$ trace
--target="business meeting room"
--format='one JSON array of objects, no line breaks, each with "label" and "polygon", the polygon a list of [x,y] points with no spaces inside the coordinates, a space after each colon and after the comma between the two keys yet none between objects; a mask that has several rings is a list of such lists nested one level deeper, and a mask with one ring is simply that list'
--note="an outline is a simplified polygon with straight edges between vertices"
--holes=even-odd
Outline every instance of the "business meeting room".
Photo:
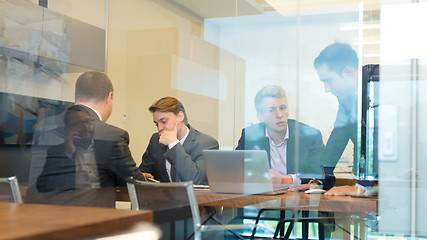
[{"label": "business meeting room", "polygon": [[339,239],[427,239],[427,207],[423,203],[427,193],[427,160],[427,103],[427,34],[423,30],[427,21],[427,1],[415,0],[0,0],[0,239]]}]

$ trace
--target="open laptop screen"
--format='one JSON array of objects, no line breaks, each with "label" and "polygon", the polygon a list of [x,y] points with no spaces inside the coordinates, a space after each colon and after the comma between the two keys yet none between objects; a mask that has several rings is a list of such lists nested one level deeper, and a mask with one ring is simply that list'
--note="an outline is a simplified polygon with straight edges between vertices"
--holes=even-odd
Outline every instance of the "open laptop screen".
[{"label": "open laptop screen", "polygon": [[263,150],[204,150],[203,152],[208,180],[211,191],[218,193],[256,194],[259,193],[269,192],[274,190],[270,174],[267,153]]}]

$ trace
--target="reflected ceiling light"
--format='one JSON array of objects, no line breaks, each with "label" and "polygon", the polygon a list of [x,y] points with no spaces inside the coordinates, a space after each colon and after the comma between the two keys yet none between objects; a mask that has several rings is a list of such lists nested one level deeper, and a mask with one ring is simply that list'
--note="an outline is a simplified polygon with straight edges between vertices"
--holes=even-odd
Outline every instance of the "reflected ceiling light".
[{"label": "reflected ceiling light", "polygon": [[[351,24],[353,25],[348,25],[342,26],[340,27],[340,31],[358,30],[359,30],[359,25],[355,24]],[[378,29],[380,28],[380,24],[370,24],[368,25],[364,25],[363,24],[362,29]]]},{"label": "reflected ceiling light", "polygon": [[[305,10],[305,11],[309,10],[311,15],[338,13],[348,12],[349,10],[353,11],[357,11],[357,7],[361,0],[303,0],[305,1],[297,0],[256,0],[258,3],[263,4],[265,11],[277,11],[283,15],[284,15],[283,11],[294,11],[298,9]],[[268,5],[269,7],[265,6]]]}]

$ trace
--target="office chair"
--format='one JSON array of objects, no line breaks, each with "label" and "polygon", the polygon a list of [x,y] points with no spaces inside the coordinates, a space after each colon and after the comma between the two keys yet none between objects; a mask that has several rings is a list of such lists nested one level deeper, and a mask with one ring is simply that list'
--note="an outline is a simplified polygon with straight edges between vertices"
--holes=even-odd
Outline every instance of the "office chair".
[{"label": "office chair", "polygon": [[[175,183],[156,183],[140,181],[134,179],[130,179],[127,184],[129,194],[131,203],[131,208],[134,210],[138,210],[142,209],[153,210],[154,214],[154,222],[168,220],[173,220],[175,216],[178,219],[183,219],[188,217],[192,217],[194,230],[194,238],[196,240],[202,239],[202,232],[209,231],[240,229],[245,227],[242,225],[203,225],[200,220],[199,209],[194,192],[193,184],[192,181]],[[241,236],[235,235],[237,237],[243,239]],[[189,238],[193,235],[192,233]]]},{"label": "office chair", "polygon": [[16,203],[23,203],[22,198],[19,187],[18,180],[16,176],[11,176],[13,177],[5,178],[0,178],[0,201],[5,201],[9,202],[13,201]]}]

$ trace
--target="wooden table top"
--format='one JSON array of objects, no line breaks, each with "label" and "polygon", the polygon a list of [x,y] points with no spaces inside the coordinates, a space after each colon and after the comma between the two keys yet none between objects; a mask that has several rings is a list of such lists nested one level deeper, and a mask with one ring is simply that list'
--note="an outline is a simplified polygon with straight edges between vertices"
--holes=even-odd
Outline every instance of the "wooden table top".
[{"label": "wooden table top", "polygon": [[323,194],[306,194],[303,192],[287,192],[289,193],[274,196],[256,195],[221,194],[217,194],[213,193],[208,190],[201,190],[195,192],[198,203],[202,206],[215,206],[234,207],[239,208],[251,205],[258,208],[274,208],[289,209],[314,210],[330,212],[345,212],[349,213],[354,212],[377,212],[378,199],[366,198],[356,198],[349,196],[327,196]]},{"label": "wooden table top", "polygon": [[144,210],[138,211],[109,209],[105,208],[77,207],[71,206],[60,206],[36,204],[21,204],[0,202],[0,239],[73,239],[90,237],[122,231],[132,226],[138,222],[145,221],[152,222],[153,216],[152,212]]},{"label": "wooden table top", "polygon": [[[303,192],[287,192],[289,193],[274,196],[258,195],[250,195],[228,194],[213,193],[208,190],[195,190],[195,194],[197,201],[200,206],[207,206],[241,208],[247,206],[252,206],[260,208],[270,208],[309,209],[330,212],[344,212],[348,213],[365,212],[378,212],[378,198],[356,198],[349,196],[327,196],[323,194],[306,194]],[[125,188],[121,191],[116,197],[122,201],[129,201],[129,197]]]}]

